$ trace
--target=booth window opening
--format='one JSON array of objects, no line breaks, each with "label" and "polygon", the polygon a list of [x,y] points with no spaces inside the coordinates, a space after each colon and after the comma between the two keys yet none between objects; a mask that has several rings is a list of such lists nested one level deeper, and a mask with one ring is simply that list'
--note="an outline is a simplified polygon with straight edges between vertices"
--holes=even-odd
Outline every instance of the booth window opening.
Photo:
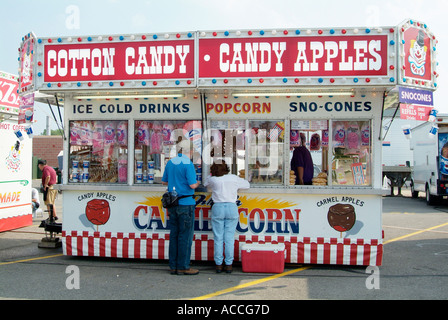
[{"label": "booth window opening", "polygon": [[293,160],[294,154],[297,153],[296,148],[301,148],[306,147],[311,156],[313,168],[313,174],[310,185],[317,186],[371,186],[371,167],[372,163],[371,142],[371,120],[291,120],[290,125],[289,147],[290,153],[289,158],[289,162],[291,166],[290,174],[289,185],[296,185],[300,184],[297,177],[297,171],[293,167],[297,162]]},{"label": "booth window opening", "polygon": [[331,136],[332,144],[332,184],[336,186],[371,186],[372,158],[372,133],[370,120],[345,120],[347,121],[340,120],[336,121],[332,121],[332,132]]},{"label": "booth window opening", "polygon": [[94,121],[86,120],[84,121],[69,121],[70,132],[69,147],[70,152],[69,167],[69,182],[74,183],[112,183],[127,184],[128,138],[128,121],[102,121],[104,120]]},{"label": "booth window opening", "polygon": [[[254,186],[290,187],[302,184],[316,186],[371,186],[372,157],[371,120],[306,120],[300,119],[226,120],[209,120],[208,130],[203,131],[201,120],[134,120],[134,157],[128,157],[128,141],[132,141],[128,131],[128,120],[93,120],[70,121],[70,136],[69,183],[133,184],[138,185],[160,184],[166,164],[172,158],[177,156],[177,143],[186,139],[190,144],[190,158],[194,164],[198,181],[203,182],[203,176],[208,174],[210,164],[224,160],[232,173],[246,179]],[[308,167],[312,165],[312,171],[304,181],[300,181],[294,159],[298,148],[306,149],[309,154]],[[134,168],[134,173],[127,173],[130,167]],[[129,165],[128,161],[133,161],[133,166]],[[128,181],[128,177],[133,177],[133,181]]]},{"label": "booth window opening", "polygon": [[202,181],[202,122],[198,120],[162,121],[142,121],[135,121],[134,143],[135,147],[134,154],[134,184],[139,185],[156,184],[160,185],[164,170],[169,160],[177,156],[178,152],[176,145],[182,141],[188,141],[190,148],[188,153],[195,167],[198,181]]},{"label": "booth window opening", "polygon": [[204,149],[205,164],[209,165],[223,161],[228,165],[231,173],[246,179],[253,184],[275,185],[279,186],[283,185],[284,139],[284,120],[211,120],[208,132],[205,138],[206,142]]}]

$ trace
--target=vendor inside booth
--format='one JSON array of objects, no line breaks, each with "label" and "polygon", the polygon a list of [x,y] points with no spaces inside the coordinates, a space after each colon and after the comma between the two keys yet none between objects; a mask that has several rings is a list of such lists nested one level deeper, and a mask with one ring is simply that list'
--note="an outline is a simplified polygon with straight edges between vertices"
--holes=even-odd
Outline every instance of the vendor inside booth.
[{"label": "vendor inside booth", "polygon": [[[64,195],[63,246],[65,255],[168,259],[169,219],[159,200],[166,188],[160,183],[166,163],[174,156],[176,143],[181,140],[189,140],[198,181],[202,182],[209,174],[211,164],[224,160],[232,173],[249,180],[252,188],[240,192],[237,203],[240,215],[235,238],[235,260],[241,259],[242,247],[247,244],[284,245],[287,263],[363,265],[382,265],[382,220],[381,123],[384,104],[389,92],[399,85],[425,90],[436,90],[435,53],[435,37],[423,23],[407,20],[398,26],[369,29],[357,28],[224,31],[204,31],[157,35],[136,35],[84,36],[77,38],[35,38],[34,62],[35,88],[44,93],[55,95],[63,106],[67,139],[64,148],[64,184],[60,187]],[[195,192],[196,206],[192,260],[213,260],[213,237],[210,220],[210,195],[204,187]],[[428,49],[426,60],[428,71],[425,75],[408,74],[410,44],[417,36]],[[305,147],[313,170],[308,184],[298,184],[297,169],[291,166],[295,148]]]}]

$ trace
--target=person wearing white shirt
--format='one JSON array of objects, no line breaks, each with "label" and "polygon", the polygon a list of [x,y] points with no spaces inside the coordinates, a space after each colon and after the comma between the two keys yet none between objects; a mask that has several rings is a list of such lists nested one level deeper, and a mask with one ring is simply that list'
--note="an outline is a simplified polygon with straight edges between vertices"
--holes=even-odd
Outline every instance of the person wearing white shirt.
[{"label": "person wearing white shirt", "polygon": [[[222,163],[215,163],[210,167],[211,175],[207,179],[204,185],[212,191],[212,199],[214,203],[212,210],[212,226],[214,237],[214,258],[216,265],[216,272],[219,273],[223,271],[223,261],[225,264],[224,270],[228,273],[232,273],[232,265],[234,258],[234,236],[239,218],[238,209],[236,203],[238,189],[248,189],[250,186],[249,182],[235,175],[229,173],[229,169],[223,160]],[[223,254],[223,245],[225,245],[225,260]]]},{"label": "person wearing white shirt", "polygon": [[36,188],[32,188],[32,211],[34,215],[36,211],[40,206],[39,195],[37,190]]}]

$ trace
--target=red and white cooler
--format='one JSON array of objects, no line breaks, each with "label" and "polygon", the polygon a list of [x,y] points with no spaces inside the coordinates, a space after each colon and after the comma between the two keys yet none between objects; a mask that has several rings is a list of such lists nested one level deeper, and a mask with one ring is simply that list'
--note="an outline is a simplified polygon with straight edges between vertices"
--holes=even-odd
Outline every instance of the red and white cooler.
[{"label": "red and white cooler", "polygon": [[284,244],[244,244],[242,247],[241,257],[242,261],[242,268],[243,272],[254,273],[282,273],[284,270],[286,252]]}]

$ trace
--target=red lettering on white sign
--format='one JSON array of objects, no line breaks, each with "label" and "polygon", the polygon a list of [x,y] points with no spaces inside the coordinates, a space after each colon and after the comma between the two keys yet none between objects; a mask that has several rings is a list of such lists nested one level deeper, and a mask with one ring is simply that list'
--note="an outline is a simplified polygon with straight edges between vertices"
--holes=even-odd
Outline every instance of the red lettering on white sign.
[{"label": "red lettering on white sign", "polygon": [[17,93],[18,87],[19,85],[17,81],[9,78],[0,77],[0,106],[10,107],[14,107],[15,108],[19,107],[19,97]]}]

